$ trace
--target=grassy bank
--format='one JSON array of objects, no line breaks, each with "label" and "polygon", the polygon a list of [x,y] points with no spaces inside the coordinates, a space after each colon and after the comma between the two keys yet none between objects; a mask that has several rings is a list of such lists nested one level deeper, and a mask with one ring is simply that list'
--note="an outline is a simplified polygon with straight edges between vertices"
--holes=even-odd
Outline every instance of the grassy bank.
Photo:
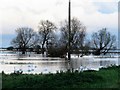
[{"label": "grassy bank", "polygon": [[3,88],[63,88],[81,88],[120,88],[120,79],[119,81],[120,73],[120,66],[115,67],[115,66],[104,69],[100,69],[100,71],[88,71],[80,72],[74,71],[76,72],[70,72],[69,70],[66,72],[62,72],[54,74],[39,74],[34,75],[30,74],[17,74],[19,75],[13,74],[8,75],[3,73],[2,72],[3,79],[2,77],[3,83]]}]

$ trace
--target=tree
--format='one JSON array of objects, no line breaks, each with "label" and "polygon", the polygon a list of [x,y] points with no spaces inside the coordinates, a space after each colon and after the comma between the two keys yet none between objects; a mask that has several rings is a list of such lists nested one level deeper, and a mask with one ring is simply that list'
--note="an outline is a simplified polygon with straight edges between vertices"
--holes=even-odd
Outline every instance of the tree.
[{"label": "tree", "polygon": [[65,46],[61,44],[60,40],[58,39],[60,39],[60,35],[56,32],[53,39],[48,43],[48,48],[47,46],[48,50],[48,56],[51,57],[63,57],[61,58],[65,57],[65,55],[67,51],[65,50],[67,50]]},{"label": "tree", "polygon": [[52,44],[54,43],[50,43],[49,45],[48,52],[48,56],[53,57],[63,57],[61,58],[65,57],[66,52],[66,48],[63,46],[59,46],[58,43]]},{"label": "tree", "polygon": [[[71,30],[70,39],[71,47],[71,51],[76,49],[80,49],[78,48],[83,47],[86,34],[86,28],[77,18],[73,18],[71,21]],[[69,37],[68,33],[69,35],[68,30],[69,32],[68,27],[68,21],[65,20],[65,21],[62,25],[60,29],[62,34],[61,41],[60,39],[61,43],[62,43],[66,45],[67,47],[68,45],[68,37]]]},{"label": "tree", "polygon": [[[39,34],[41,39],[40,40],[42,47],[41,46],[42,50],[42,54],[44,55],[45,48],[46,48],[49,42],[53,37],[52,32],[53,34],[53,32],[56,28],[56,26],[51,22],[47,20],[43,21],[42,20],[39,24]],[[46,46],[45,47],[45,45],[46,45]]]},{"label": "tree", "polygon": [[42,48],[38,45],[36,45],[35,47],[34,45],[34,49],[36,53],[36,54],[40,54],[40,49]]},{"label": "tree", "polygon": [[95,55],[99,55],[103,53],[105,55],[107,52],[108,54],[108,51],[114,47],[115,47],[116,38],[115,35],[111,35],[111,33],[106,30],[108,29],[105,28],[103,28],[97,32],[93,33],[92,35],[92,39],[93,47],[95,50]]},{"label": "tree", "polygon": [[81,52],[81,57],[84,55],[89,55],[90,53],[89,49],[90,51],[90,46],[91,42],[88,40],[85,40],[84,45],[83,44],[80,48]]},{"label": "tree", "polygon": [[34,35],[35,37],[35,33],[32,28],[24,27],[16,29],[17,36],[13,39],[11,43],[12,43],[12,44],[15,48],[19,48],[22,52],[22,54],[25,54],[26,48],[32,47],[36,42],[37,40],[36,41]]},{"label": "tree", "polygon": [[8,49],[6,50],[13,50],[15,48],[11,46],[6,48]]}]

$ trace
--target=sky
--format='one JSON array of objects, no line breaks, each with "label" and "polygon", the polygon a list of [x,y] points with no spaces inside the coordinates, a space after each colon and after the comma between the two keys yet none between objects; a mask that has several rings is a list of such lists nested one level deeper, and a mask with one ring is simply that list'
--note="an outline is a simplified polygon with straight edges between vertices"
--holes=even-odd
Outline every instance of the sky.
[{"label": "sky", "polygon": [[[0,42],[0,47],[7,47],[11,45],[10,43],[11,41],[15,36],[15,30],[20,27],[30,27],[34,29],[36,32],[38,29],[38,25],[41,20],[49,20],[55,23],[57,26],[60,25],[60,22],[63,21],[68,18],[68,1],[70,0],[0,0]],[[118,33],[118,1],[120,0],[71,0],[71,7],[72,17],[75,17],[79,19],[86,27],[87,34],[88,36],[92,34],[91,33],[95,32],[105,27],[106,28],[113,34],[117,35]]]}]

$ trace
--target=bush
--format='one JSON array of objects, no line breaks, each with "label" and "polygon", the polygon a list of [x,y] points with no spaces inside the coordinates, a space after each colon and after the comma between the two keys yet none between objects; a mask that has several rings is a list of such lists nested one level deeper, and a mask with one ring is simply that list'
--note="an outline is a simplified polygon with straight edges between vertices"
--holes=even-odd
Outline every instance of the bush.
[{"label": "bush", "polygon": [[11,50],[15,49],[11,46],[7,48],[7,50]]},{"label": "bush", "polygon": [[62,46],[63,47],[55,47],[51,46],[48,50],[48,56],[53,57],[59,57],[64,58],[66,55],[67,51],[66,47]]}]

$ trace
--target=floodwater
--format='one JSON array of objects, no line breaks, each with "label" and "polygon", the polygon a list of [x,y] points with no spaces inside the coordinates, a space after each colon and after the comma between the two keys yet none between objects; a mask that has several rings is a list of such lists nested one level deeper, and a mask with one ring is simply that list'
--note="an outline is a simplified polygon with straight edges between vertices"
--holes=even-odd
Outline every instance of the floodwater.
[{"label": "floodwater", "polygon": [[96,57],[91,55],[89,56],[79,57],[75,55],[72,55],[72,57],[71,61],[68,62],[68,61],[63,58],[54,58],[46,57],[42,57],[42,55],[35,54],[31,53],[28,54],[23,56],[24,55],[19,55],[18,53],[14,53],[9,51],[5,51],[0,53],[0,72],[4,71],[6,73],[13,73],[14,71],[18,71],[22,70],[24,74],[25,73],[30,74],[48,73],[50,72],[51,73],[56,73],[56,71],[61,71],[59,70],[66,71],[68,69],[81,70],[79,71],[86,70],[99,70],[99,68],[103,67],[107,67],[113,65],[118,65],[118,57],[106,57],[108,58],[102,57]]}]

